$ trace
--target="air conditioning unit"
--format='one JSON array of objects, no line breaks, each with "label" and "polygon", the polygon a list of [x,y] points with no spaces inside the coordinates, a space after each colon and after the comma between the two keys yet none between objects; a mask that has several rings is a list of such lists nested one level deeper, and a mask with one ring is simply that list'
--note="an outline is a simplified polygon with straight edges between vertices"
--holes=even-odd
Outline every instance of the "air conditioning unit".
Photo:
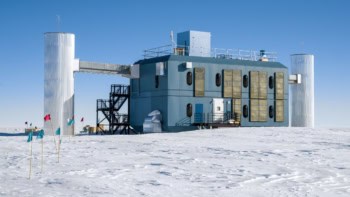
[{"label": "air conditioning unit", "polygon": [[165,75],[164,66],[164,62],[160,62],[156,63],[156,75],[159,76],[164,76]]},{"label": "air conditioning unit", "polygon": [[131,78],[136,78],[136,79],[140,78],[140,74],[139,69],[140,71],[140,65],[139,64],[135,64],[131,66]]}]

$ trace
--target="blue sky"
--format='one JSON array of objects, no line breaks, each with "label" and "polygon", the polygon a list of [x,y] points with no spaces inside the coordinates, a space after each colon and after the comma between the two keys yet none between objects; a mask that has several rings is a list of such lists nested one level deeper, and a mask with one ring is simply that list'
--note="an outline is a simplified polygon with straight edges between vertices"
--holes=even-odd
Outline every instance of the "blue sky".
[{"label": "blue sky", "polygon": [[[142,57],[142,50],[169,43],[169,31],[179,32],[187,30],[199,30],[212,32],[212,47],[224,48],[261,49],[278,52],[279,61],[287,66],[290,66],[290,55],[294,53],[310,53],[315,55],[315,101],[316,127],[350,127],[350,106],[350,63],[350,1],[343,0],[333,1],[303,1],[299,0],[287,1],[268,0],[262,1],[187,1],[183,0],[171,1],[92,1],[53,1],[49,0],[35,1],[0,0],[0,127],[9,126],[22,126],[26,120],[41,127],[43,115],[43,32],[60,31],[76,33],[76,57],[84,60],[125,64],[133,63]],[[110,84],[119,83],[128,83],[127,79],[107,75],[75,74],[75,104],[76,118],[84,116],[87,124],[95,124],[96,98],[107,98]],[[61,21],[58,27],[55,15],[60,15]]]}]

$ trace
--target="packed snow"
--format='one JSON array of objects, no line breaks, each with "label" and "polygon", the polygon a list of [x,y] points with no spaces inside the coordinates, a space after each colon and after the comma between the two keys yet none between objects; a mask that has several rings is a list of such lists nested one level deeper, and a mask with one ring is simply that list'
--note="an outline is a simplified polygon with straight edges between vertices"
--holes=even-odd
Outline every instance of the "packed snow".
[{"label": "packed snow", "polygon": [[58,164],[53,137],[49,136],[44,136],[44,166],[43,173],[40,172],[41,147],[40,140],[33,139],[33,161],[32,178],[28,180],[29,170],[29,145],[26,141],[28,137],[0,133],[0,196],[155,196],[288,196],[350,196],[350,129],[317,129],[295,128],[232,128],[228,129],[201,130],[176,133],[164,133],[122,136],[101,136],[97,135],[68,137],[63,137],[62,141],[60,162]]}]

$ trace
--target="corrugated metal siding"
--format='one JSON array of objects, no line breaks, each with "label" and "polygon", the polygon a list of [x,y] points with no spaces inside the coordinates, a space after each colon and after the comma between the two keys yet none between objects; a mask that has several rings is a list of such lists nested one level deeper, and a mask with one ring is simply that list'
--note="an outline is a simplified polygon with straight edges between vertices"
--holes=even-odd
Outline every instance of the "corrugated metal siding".
[{"label": "corrugated metal siding", "polygon": [[250,102],[250,121],[255,122],[259,121],[259,100],[255,99],[251,99]]},{"label": "corrugated metal siding", "polygon": [[267,99],[267,72],[251,71],[250,74],[250,98],[253,99]]},{"label": "corrugated metal siding", "polygon": [[275,110],[275,121],[278,122],[283,122],[284,120],[284,100],[276,100],[275,103],[275,107],[276,105]]},{"label": "corrugated metal siding", "polygon": [[233,106],[232,112],[238,114],[239,114],[239,117],[242,113],[242,105],[241,107],[242,103],[242,100],[240,99],[232,99],[232,108]]},{"label": "corrugated metal siding", "polygon": [[267,72],[259,72],[259,98],[262,99],[267,99]]},{"label": "corrugated metal siding", "polygon": [[250,102],[250,121],[253,122],[266,122],[267,120],[267,100],[251,99]]},{"label": "corrugated metal siding", "polygon": [[282,72],[276,72],[275,75],[275,98],[278,99],[284,99],[284,73]]},{"label": "corrugated metal siding", "polygon": [[194,95],[197,97],[204,96],[205,86],[205,68],[200,68],[196,67],[198,68],[194,68],[195,78],[195,82],[194,86],[195,90],[194,91]]},{"label": "corrugated metal siding", "polygon": [[259,97],[259,72],[257,71],[250,71],[250,98],[253,99],[258,99]]},{"label": "corrugated metal siding", "polygon": [[228,98],[232,97],[232,89],[233,91],[232,86],[233,81],[232,78],[232,74],[233,74],[231,70],[224,70],[223,73],[223,81],[224,79],[223,88],[223,97]]},{"label": "corrugated metal siding", "polygon": [[223,86],[224,84],[223,91],[223,97],[228,98],[241,98],[242,96],[242,77],[241,70],[224,70],[223,73],[224,77],[223,79],[224,81]]},{"label": "corrugated metal siding", "polygon": [[267,120],[267,72],[251,71],[250,72],[250,121],[255,122],[266,122]]},{"label": "corrugated metal siding", "polygon": [[232,97],[235,98],[241,98],[242,92],[242,77],[241,70],[232,70]]},{"label": "corrugated metal siding", "polygon": [[259,121],[262,122],[266,122],[267,120],[267,100],[259,100]]}]

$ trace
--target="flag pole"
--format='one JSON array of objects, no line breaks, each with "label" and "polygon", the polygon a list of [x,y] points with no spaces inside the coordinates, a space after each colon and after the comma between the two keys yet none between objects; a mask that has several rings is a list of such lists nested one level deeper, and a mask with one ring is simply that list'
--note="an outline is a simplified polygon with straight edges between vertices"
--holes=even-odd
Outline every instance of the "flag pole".
[{"label": "flag pole", "polygon": [[41,174],[43,171],[43,157],[44,159],[43,155],[43,151],[44,147],[43,149],[44,145],[43,138],[42,136],[41,143],[41,154],[42,152],[41,157]]},{"label": "flag pole", "polygon": [[31,179],[31,175],[32,165],[32,139],[30,142],[30,159],[29,166],[30,164],[29,171],[29,179]]},{"label": "flag pole", "polygon": [[58,148],[58,162],[59,164],[60,152],[60,147],[61,141],[60,136],[62,135],[59,134]]},{"label": "flag pole", "polygon": [[82,127],[81,131],[85,130],[84,129],[84,116],[81,122],[82,122]]},{"label": "flag pole", "polygon": [[56,143],[56,139],[55,135],[53,131],[53,128],[51,119],[50,118],[50,123],[52,132],[54,135],[54,141],[56,153],[58,151]]}]

